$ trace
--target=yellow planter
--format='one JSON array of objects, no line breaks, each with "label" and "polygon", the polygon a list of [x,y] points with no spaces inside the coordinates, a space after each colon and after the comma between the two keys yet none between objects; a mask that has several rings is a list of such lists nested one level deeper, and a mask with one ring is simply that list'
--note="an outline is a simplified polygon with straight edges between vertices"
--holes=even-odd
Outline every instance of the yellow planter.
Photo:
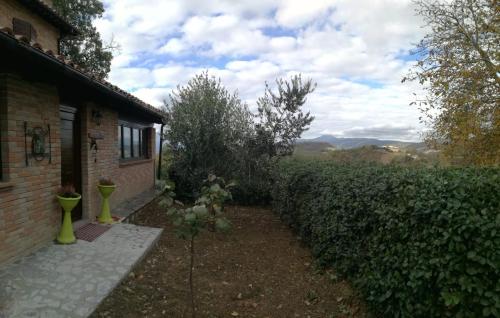
[{"label": "yellow planter", "polygon": [[113,220],[111,216],[109,204],[109,199],[110,195],[115,191],[116,185],[98,185],[98,188],[100,193],[103,198],[102,205],[102,209],[101,213],[98,218],[98,221],[101,223],[109,224],[113,223]]},{"label": "yellow planter", "polygon": [[60,233],[58,235],[56,239],[58,243],[64,244],[68,244],[75,243],[76,239],[74,235],[71,218],[71,212],[77,205],[81,199],[81,195],[77,196],[79,197],[73,198],[69,198],[57,196],[59,203],[64,210],[63,223],[61,227]]}]

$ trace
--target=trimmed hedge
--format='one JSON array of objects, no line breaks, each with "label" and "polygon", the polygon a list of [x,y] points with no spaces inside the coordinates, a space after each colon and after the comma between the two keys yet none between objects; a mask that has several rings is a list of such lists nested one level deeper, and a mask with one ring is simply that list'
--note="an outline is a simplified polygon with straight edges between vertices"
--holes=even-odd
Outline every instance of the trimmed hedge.
[{"label": "trimmed hedge", "polygon": [[325,161],[291,159],[280,162],[275,175],[275,182],[272,193],[274,209],[311,247],[320,265],[334,267],[340,274],[349,278],[362,293],[376,315],[386,317],[500,317],[500,168],[410,168],[369,164],[348,165]]}]

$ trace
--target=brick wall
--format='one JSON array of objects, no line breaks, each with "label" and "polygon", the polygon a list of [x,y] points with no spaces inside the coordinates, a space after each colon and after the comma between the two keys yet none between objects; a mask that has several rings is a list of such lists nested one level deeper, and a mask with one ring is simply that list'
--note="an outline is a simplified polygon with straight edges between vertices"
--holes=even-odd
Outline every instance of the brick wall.
[{"label": "brick wall", "polygon": [[[6,173],[6,178],[0,181],[0,264],[25,254],[54,239],[60,227],[61,219],[61,210],[55,198],[56,192],[60,184],[61,175],[59,95],[57,87],[35,82],[30,82],[13,75],[0,75],[0,113],[2,157],[2,164]],[[104,106],[88,103],[79,103],[81,124],[82,186],[83,219],[93,220],[101,211],[101,198],[97,189],[98,179],[102,176],[111,177],[117,185],[117,189],[110,199],[111,207],[154,187],[154,163],[152,159],[139,161],[125,165],[120,163],[117,139],[118,113]],[[30,160],[28,168],[25,164],[24,124],[26,120],[30,127],[51,125],[52,163],[46,159],[42,161]],[[98,152],[90,151],[89,133],[102,133],[103,139],[97,141]],[[95,124],[91,117],[92,110],[100,110],[103,116],[101,125]],[[151,129],[150,144],[151,154],[150,158],[154,158],[154,129]],[[31,140],[28,136],[27,145],[31,148]]]},{"label": "brick wall", "polygon": [[[134,162],[127,164],[121,164],[119,159],[118,134],[118,114],[108,108],[92,103],[87,103],[82,110],[82,162],[83,178],[82,191],[85,197],[82,197],[84,218],[92,220],[100,213],[102,200],[97,188],[99,178],[104,177],[111,178],[117,186],[116,190],[112,195],[110,199],[111,209],[123,201],[154,187],[154,163],[153,159]],[[103,140],[97,140],[98,151],[90,151],[90,144],[89,133],[94,134],[102,134]],[[94,123],[91,118],[92,110],[100,111],[102,115],[101,126]],[[154,151],[154,136],[150,138],[150,149]],[[154,158],[153,153],[149,158]],[[155,134],[153,128],[151,133]]]},{"label": "brick wall", "polygon": [[[0,163],[7,161],[7,131],[7,111],[6,88],[6,77],[4,74],[0,74],[0,159]],[[6,175],[6,169],[2,169],[0,176],[0,182],[2,182],[2,175]],[[1,151],[3,149],[5,151]]]},{"label": "brick wall", "polygon": [[37,42],[42,45],[43,48],[53,50],[54,54],[58,52],[58,40],[60,36],[59,30],[39,16],[28,9],[17,1],[15,0],[0,0],[0,27],[7,27],[12,28],[12,18],[19,18],[32,24],[37,33]]},{"label": "brick wall", "polygon": [[[55,199],[55,194],[60,184],[59,99],[57,89],[53,86],[32,82],[23,81],[15,76],[0,75],[0,79],[5,88],[4,93],[4,108],[9,116],[4,117],[2,112],[2,122],[6,124],[2,133],[2,150],[7,158],[1,162],[5,165],[6,179],[0,183],[0,263],[9,259],[29,252],[41,244],[51,240],[55,237],[61,220],[61,211]],[[24,125],[26,120],[29,127],[51,125],[52,157],[52,164],[46,159],[42,161],[30,160],[27,168],[25,164]],[[28,137],[28,146],[32,142]]]}]

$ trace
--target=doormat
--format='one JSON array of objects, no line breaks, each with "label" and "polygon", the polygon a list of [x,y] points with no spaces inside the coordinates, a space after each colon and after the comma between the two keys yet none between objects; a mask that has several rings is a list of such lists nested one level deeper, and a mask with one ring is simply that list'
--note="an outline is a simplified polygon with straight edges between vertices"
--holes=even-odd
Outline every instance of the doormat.
[{"label": "doormat", "polygon": [[88,223],[75,231],[75,235],[77,239],[84,240],[90,242],[94,241],[97,238],[105,232],[110,229],[110,226],[100,225],[101,224]]}]

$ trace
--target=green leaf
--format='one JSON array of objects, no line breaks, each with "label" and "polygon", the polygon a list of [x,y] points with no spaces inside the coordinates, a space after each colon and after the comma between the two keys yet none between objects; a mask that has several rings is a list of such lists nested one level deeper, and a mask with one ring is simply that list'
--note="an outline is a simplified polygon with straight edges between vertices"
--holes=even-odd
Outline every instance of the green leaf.
[{"label": "green leaf", "polygon": [[177,212],[177,209],[173,208],[169,208],[167,211],[167,215],[169,216],[173,216],[173,215],[177,214],[178,210]]},{"label": "green leaf", "polygon": [[160,206],[164,207],[168,207],[172,205],[174,201],[173,198],[169,197],[165,197],[161,199],[159,203],[160,205]]},{"label": "green leaf", "polygon": [[184,218],[186,222],[191,223],[195,222],[197,218],[195,213],[191,212],[184,214]]},{"label": "green leaf", "polygon": [[217,192],[221,190],[221,188],[219,184],[214,184],[210,186],[210,191],[213,192]]},{"label": "green leaf", "polygon": [[449,307],[451,307],[459,304],[461,300],[461,294],[457,292],[442,292],[441,294],[445,302],[445,305]]},{"label": "green leaf", "polygon": [[192,208],[195,215],[199,218],[203,218],[207,216],[208,214],[208,210],[205,205],[197,205]]},{"label": "green leaf", "polygon": [[229,221],[227,219],[223,218],[217,218],[215,221],[215,226],[216,230],[224,233],[229,231],[231,229],[231,225]]}]

